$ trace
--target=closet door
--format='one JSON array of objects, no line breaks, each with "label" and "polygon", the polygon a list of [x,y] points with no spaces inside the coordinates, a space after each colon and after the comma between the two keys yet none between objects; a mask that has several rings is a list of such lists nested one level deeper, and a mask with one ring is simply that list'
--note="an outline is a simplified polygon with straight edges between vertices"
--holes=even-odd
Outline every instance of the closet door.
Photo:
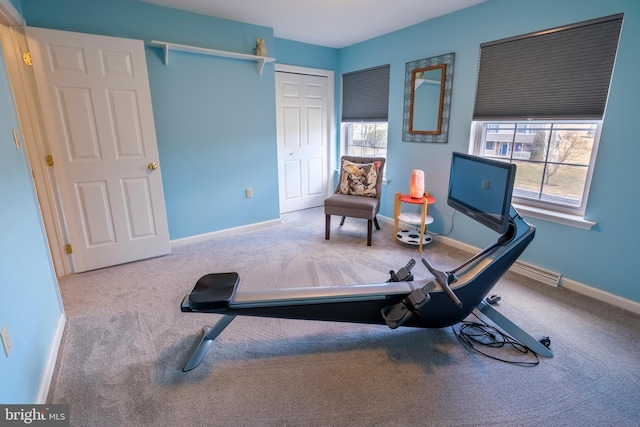
[{"label": "closet door", "polygon": [[276,97],[280,208],[281,213],[321,206],[327,196],[328,131],[328,78],[323,76],[307,75],[284,72],[276,72]]}]

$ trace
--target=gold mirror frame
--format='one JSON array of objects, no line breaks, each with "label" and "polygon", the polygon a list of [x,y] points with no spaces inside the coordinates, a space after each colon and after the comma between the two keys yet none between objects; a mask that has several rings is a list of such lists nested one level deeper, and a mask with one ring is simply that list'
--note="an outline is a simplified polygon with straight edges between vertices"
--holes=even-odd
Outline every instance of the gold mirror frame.
[{"label": "gold mirror frame", "polygon": [[[455,53],[450,53],[443,55],[406,63],[405,82],[405,91],[403,125],[403,140],[411,142],[422,142],[447,143],[454,61]],[[418,103],[426,102],[416,96],[416,90],[419,86],[418,81],[425,73],[441,73],[434,79],[428,79],[432,85],[432,105],[419,105]],[[421,129],[414,112],[431,111],[430,115],[437,117],[430,129]]]}]

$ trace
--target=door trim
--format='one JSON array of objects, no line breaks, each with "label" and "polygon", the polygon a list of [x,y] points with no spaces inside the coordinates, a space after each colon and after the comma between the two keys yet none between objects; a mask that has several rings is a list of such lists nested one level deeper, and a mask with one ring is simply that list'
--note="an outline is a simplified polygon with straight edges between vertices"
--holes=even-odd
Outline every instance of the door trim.
[{"label": "door trim", "polygon": [[333,182],[333,177],[334,161],[336,154],[336,149],[335,110],[335,94],[334,71],[323,69],[311,68],[275,63],[275,72],[282,72],[327,77],[328,94],[327,111],[327,133],[328,137],[327,170],[327,187],[324,192],[327,196],[332,193],[334,189]]},{"label": "door trim", "polygon": [[25,145],[33,177],[51,255],[56,276],[61,277],[72,273],[72,268],[68,258],[64,252],[65,230],[59,203],[56,199],[57,195],[51,172],[45,162],[45,156],[50,153],[44,129],[34,74],[31,68],[24,65],[22,54],[23,50],[28,50],[24,27],[18,26],[8,27],[0,26],[0,31],[9,75],[18,113],[23,140]]},{"label": "door trim", "polygon": [[25,22],[19,11],[17,10],[9,0],[0,0],[0,23],[11,26],[20,26],[25,25]]}]

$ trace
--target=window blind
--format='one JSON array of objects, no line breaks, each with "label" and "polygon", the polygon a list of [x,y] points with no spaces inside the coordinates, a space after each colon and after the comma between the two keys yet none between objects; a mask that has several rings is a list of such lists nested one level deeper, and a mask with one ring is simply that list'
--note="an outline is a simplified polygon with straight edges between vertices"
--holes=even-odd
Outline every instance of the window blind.
[{"label": "window blind", "polygon": [[385,65],[358,71],[342,74],[342,122],[384,122],[388,121],[389,82],[390,64]]},{"label": "window blind", "polygon": [[549,30],[482,44],[480,48],[480,57],[474,114],[474,120],[570,119],[602,119],[604,113],[622,22],[623,15],[619,14]]}]

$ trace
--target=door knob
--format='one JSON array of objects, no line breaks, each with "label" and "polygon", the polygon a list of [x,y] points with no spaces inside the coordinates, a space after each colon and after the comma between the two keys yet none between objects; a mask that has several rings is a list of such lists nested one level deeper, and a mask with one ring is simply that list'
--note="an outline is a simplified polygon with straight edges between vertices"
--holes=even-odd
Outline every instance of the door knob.
[{"label": "door knob", "polygon": [[149,163],[147,167],[148,167],[149,170],[156,170],[158,168],[158,164],[154,162],[150,162],[152,163]]}]

